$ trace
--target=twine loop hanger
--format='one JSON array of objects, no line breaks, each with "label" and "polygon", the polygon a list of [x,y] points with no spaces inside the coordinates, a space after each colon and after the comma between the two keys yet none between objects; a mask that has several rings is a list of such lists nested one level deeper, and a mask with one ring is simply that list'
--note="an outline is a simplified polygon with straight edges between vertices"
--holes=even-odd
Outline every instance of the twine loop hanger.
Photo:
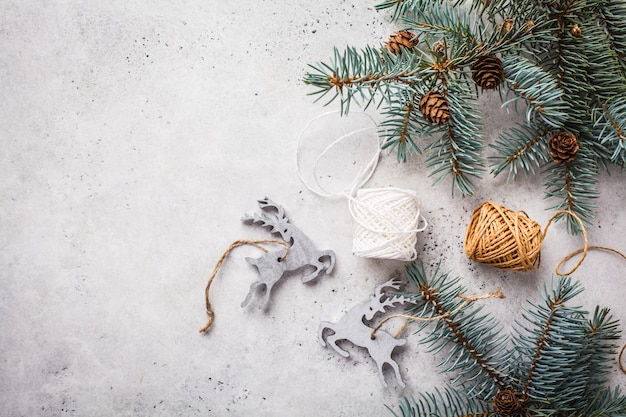
[{"label": "twine loop hanger", "polygon": [[221,268],[223,263],[234,248],[246,245],[251,245],[266,253],[270,251],[262,245],[265,244],[277,244],[285,247],[285,253],[280,259],[282,262],[288,254],[289,250],[289,243],[275,239],[266,239],[264,240],[236,240],[223,252],[216,264],[207,282],[205,289],[205,309],[208,317],[208,321],[203,327],[199,329],[199,333],[205,333],[212,325],[215,318],[215,314],[211,305],[209,294],[212,282]]}]

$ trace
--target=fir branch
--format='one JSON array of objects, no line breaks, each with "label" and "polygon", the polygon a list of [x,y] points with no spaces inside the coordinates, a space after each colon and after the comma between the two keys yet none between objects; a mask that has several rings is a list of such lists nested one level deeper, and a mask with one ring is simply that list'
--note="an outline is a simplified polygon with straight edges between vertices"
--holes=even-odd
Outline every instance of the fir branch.
[{"label": "fir branch", "polygon": [[[428,35],[432,36],[436,35],[443,36],[450,40],[450,43],[474,41],[477,37],[475,28],[471,27],[470,15],[467,10],[453,7],[449,2],[446,2],[426,8],[416,8],[414,13],[409,16],[402,17],[402,24],[409,29],[418,33],[418,36],[424,35]],[[481,20],[476,20],[474,24],[477,24]]]},{"label": "fir branch", "polygon": [[582,347],[579,357],[578,367],[581,371],[573,370],[572,374],[576,374],[576,381],[571,381],[571,383],[580,384],[580,380],[585,381],[585,392],[581,401],[587,402],[591,400],[591,393],[603,385],[609,382],[609,376],[613,368],[610,364],[617,353],[618,346],[614,342],[620,338],[619,323],[610,316],[609,309],[596,307],[592,319],[587,321],[585,329],[585,342]]},{"label": "fir branch", "polygon": [[507,180],[515,179],[521,170],[526,176],[528,172],[535,173],[535,169],[548,162],[548,153],[546,136],[550,130],[546,128],[542,129],[533,128],[525,125],[519,125],[519,127],[514,127],[500,135],[496,142],[489,145],[496,150],[499,155],[490,158],[494,163],[491,173],[496,176],[508,167],[508,173]]},{"label": "fir branch", "polygon": [[[479,120],[476,114],[466,116],[452,108],[456,99],[456,107],[468,114],[467,108],[475,105],[476,94],[465,94],[476,64],[489,55],[502,59],[510,91],[526,102],[526,127],[512,128],[496,140],[497,153],[491,171],[496,175],[508,168],[508,178],[516,178],[519,172],[530,173],[546,161],[545,140],[539,133],[550,130],[573,133],[581,148],[576,160],[568,166],[554,166],[549,162],[545,173],[546,196],[560,199],[553,208],[570,210],[587,222],[593,216],[594,206],[591,202],[598,194],[595,188],[599,167],[607,168],[610,162],[626,167],[625,111],[620,98],[626,97],[626,5],[620,0],[382,0],[377,9],[391,9],[392,19],[418,34],[420,45],[397,56],[382,48],[358,51],[350,47],[344,52],[335,51],[334,61],[314,65],[304,81],[312,85],[317,99],[339,100],[343,113],[347,112],[351,104],[385,106],[386,119],[381,129],[387,147],[398,150],[398,161],[405,161],[412,151],[419,153],[418,138],[433,135],[439,128],[423,124],[422,115],[415,111],[415,100],[408,100],[412,94],[431,90],[446,91],[452,117],[426,149],[429,155],[427,161],[436,182],[452,174],[452,188],[468,196],[474,192],[473,180],[483,175],[482,141],[473,125]],[[568,225],[571,232],[579,230],[579,224],[570,215]],[[457,98],[449,86],[463,84],[461,96]]]},{"label": "fir branch", "polygon": [[626,165],[626,95],[620,97],[616,97],[603,106],[604,113],[599,121],[602,126],[602,130],[598,135],[598,139],[602,144],[610,146],[613,150],[610,160],[623,166]]},{"label": "fir branch", "polygon": [[612,390],[607,388],[598,390],[588,398],[585,407],[571,414],[574,417],[598,417],[615,416],[620,417],[626,415],[626,396],[623,395],[619,387],[616,387]]},{"label": "fir branch", "polygon": [[[496,28],[491,28],[491,32],[478,42],[474,48],[468,51],[462,50],[463,54],[457,54],[452,61],[452,66],[462,67],[473,64],[477,58],[486,55],[492,55],[519,54],[521,46],[532,42],[536,46],[546,44],[545,48],[547,48],[554,38],[551,33],[552,29],[550,27],[552,21],[542,16],[534,16],[524,19],[512,20],[510,29],[506,29],[504,25],[493,22]],[[529,22],[533,22],[531,26]]]},{"label": "fir branch", "polygon": [[[433,393],[421,393],[417,399],[413,398],[409,399],[405,398],[400,404],[401,417],[430,417],[436,416],[441,417],[482,417],[497,416],[497,414],[491,411],[486,411],[484,405],[477,401],[467,397],[448,387],[446,387],[443,392],[437,390]],[[395,417],[400,417],[400,416],[388,407]]]},{"label": "fir branch", "polygon": [[[450,0],[385,0],[375,6],[376,10],[381,10],[393,8],[391,20],[396,21],[403,17],[412,15],[417,12],[434,8],[439,6],[443,3]],[[455,6],[457,6],[466,0],[455,0]]]},{"label": "fir branch", "polygon": [[[573,360],[564,374],[555,379],[558,384],[558,397],[540,400],[543,412],[551,410],[558,415],[565,413],[569,415],[587,407],[587,403],[591,402],[595,394],[602,389],[602,385],[608,382],[608,375],[612,369],[611,361],[616,353],[617,347],[612,341],[619,338],[618,323],[608,315],[608,309],[601,309],[597,307],[592,320],[580,325],[580,333],[577,340],[574,332],[564,335]],[[578,316],[578,311],[573,314]],[[582,319],[582,311],[579,315]],[[564,351],[562,355],[568,355]]]},{"label": "fir branch", "polygon": [[567,119],[563,125],[565,130],[576,135],[579,141],[585,140],[594,141],[592,129],[593,121],[591,107],[593,103],[594,86],[588,76],[590,69],[589,59],[584,53],[581,40],[564,28],[559,38],[558,51],[559,55],[557,73],[559,84],[569,104]]},{"label": "fir branch", "polygon": [[561,127],[567,119],[569,108],[567,104],[563,99],[563,91],[558,85],[557,81],[549,74],[523,57],[511,55],[504,58],[503,65],[509,86],[520,96],[524,98],[528,104],[526,117],[528,125],[536,118],[547,125],[556,128]]},{"label": "fir branch", "polygon": [[[489,398],[500,389],[510,386],[511,382],[507,374],[509,357],[505,351],[508,338],[499,335],[496,321],[485,315],[479,314],[480,308],[459,308],[462,302],[458,296],[464,290],[459,284],[459,278],[449,279],[447,274],[439,274],[438,269],[429,279],[421,265],[414,263],[408,266],[406,270],[408,278],[419,291],[410,298],[415,305],[411,310],[413,314],[417,312],[426,313],[426,317],[443,316],[423,339],[421,343],[426,343],[431,351],[436,352],[451,346],[446,358],[441,361],[440,366],[445,366],[444,372],[460,371],[454,383],[458,382],[467,389],[468,396],[472,398]],[[460,382],[462,377],[465,382]]]},{"label": "fir branch", "polygon": [[[401,401],[400,410],[402,417],[480,417],[504,415],[531,417],[602,417],[626,415],[626,398],[617,387],[612,390],[605,387],[616,351],[615,340],[619,339],[618,322],[609,315],[608,309],[596,308],[591,320],[586,318],[588,314],[579,307],[569,306],[570,301],[583,291],[582,285],[568,277],[560,277],[544,287],[540,303],[530,303],[524,310],[521,321],[517,321],[512,348],[496,329],[498,323],[488,315],[479,314],[480,309],[459,308],[459,296],[463,291],[458,278],[451,279],[447,273],[440,273],[438,264],[433,274],[427,276],[421,264],[413,263],[406,268],[408,280],[418,289],[403,294],[412,303],[408,312],[419,318],[437,317],[436,321],[422,324],[418,332],[430,327],[428,334],[421,342],[428,343],[430,352],[437,353],[448,347],[447,355],[441,363],[445,372],[454,372],[458,375],[450,387]],[[497,401],[502,394],[513,395],[519,403]],[[463,391],[456,390],[453,385],[460,385]],[[400,417],[389,406],[393,416]],[[478,386],[482,389],[482,393],[475,391]]]},{"label": "fir branch", "polygon": [[398,95],[388,103],[387,109],[382,113],[386,118],[380,125],[379,131],[383,141],[382,149],[396,149],[398,161],[402,162],[406,162],[408,153],[414,152],[420,154],[421,150],[416,141],[420,137],[429,135],[438,130],[439,126],[429,124],[420,116],[415,103],[417,98],[418,93],[415,91],[410,94],[406,94]]},{"label": "fir branch", "polygon": [[589,22],[583,26],[583,43],[582,47],[589,61],[589,72],[588,77],[593,88],[594,95],[594,99],[601,102],[609,99],[626,91],[626,72],[619,58],[616,50],[611,47],[611,42],[608,35],[605,30],[594,22]]},{"label": "fir branch", "polygon": [[476,111],[475,103],[467,86],[457,82],[448,84],[448,92],[447,96],[451,117],[442,136],[430,144],[427,149],[430,153],[427,163],[429,167],[434,168],[430,175],[437,176],[436,183],[448,175],[452,175],[452,193],[456,188],[464,195],[473,195],[474,185],[469,177],[480,177],[484,172],[484,161],[480,153],[483,148],[480,131],[480,120]]},{"label": "fir branch", "polygon": [[[595,205],[591,201],[599,196],[595,187],[599,170],[597,164],[582,143],[581,147],[574,161],[561,164],[550,164],[546,171],[546,179],[545,183],[546,191],[546,198],[557,198],[558,202],[549,208],[556,211],[567,210],[575,214],[585,222],[592,218]],[[581,225],[573,216],[567,216],[568,231],[577,234],[581,232]]]},{"label": "fir branch", "polygon": [[[557,399],[560,407],[569,405],[575,397],[571,392],[562,392],[565,388],[562,383],[566,378],[568,372],[576,366],[578,345],[584,338],[584,326],[583,311],[564,305],[583,290],[581,286],[567,277],[561,277],[552,291],[544,287],[543,304],[532,304],[523,315],[525,323],[518,323],[517,339],[516,343],[520,356],[518,366],[514,368],[519,372],[519,378],[522,382],[518,387],[522,397],[531,400]],[[569,391],[578,392],[585,389],[578,386],[568,386]],[[530,358],[530,362],[526,362],[525,358]]]},{"label": "fir branch", "polygon": [[598,8],[601,20],[604,24],[605,28],[611,39],[611,48],[615,51],[619,58],[624,69],[626,69],[626,4],[620,0],[607,0],[600,3]]},{"label": "fir branch", "polygon": [[351,103],[355,101],[366,108],[374,101],[377,93],[381,95],[381,99],[390,99],[394,94],[404,91],[420,80],[417,68],[420,64],[415,55],[409,54],[394,55],[385,50],[378,50],[371,47],[367,47],[361,51],[349,46],[342,54],[336,47],[332,63],[321,63],[309,66],[313,71],[306,74],[303,81],[316,89],[308,95],[318,95],[316,102],[332,92],[332,97],[324,104],[327,105],[336,99],[340,100],[342,114],[347,114]]}]

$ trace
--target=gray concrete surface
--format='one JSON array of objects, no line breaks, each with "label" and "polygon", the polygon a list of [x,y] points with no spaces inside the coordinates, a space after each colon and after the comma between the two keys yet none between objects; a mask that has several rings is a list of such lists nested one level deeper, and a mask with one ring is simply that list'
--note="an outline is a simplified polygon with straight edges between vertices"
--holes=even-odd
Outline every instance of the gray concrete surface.
[{"label": "gray concrete surface", "polygon": [[[345,201],[323,199],[312,194],[299,182],[295,167],[296,140],[307,121],[325,110],[306,96],[310,90],[300,82],[308,64],[329,57],[333,46],[362,46],[383,41],[394,28],[369,2],[337,0],[265,1],[66,1],[3,0],[0,4],[0,410],[1,416],[225,416],[390,416],[384,405],[396,406],[399,398],[444,384],[449,378],[438,374],[433,357],[410,335],[408,345],[395,355],[408,388],[380,385],[373,361],[362,351],[351,347],[352,359],[345,359],[317,344],[316,329],[321,320],[333,321],[404,267],[401,262],[369,260],[351,256],[352,225]],[[486,177],[474,198],[452,197],[447,179],[433,188],[421,156],[399,166],[394,155],[385,155],[368,186],[397,186],[417,191],[431,226],[418,239],[419,257],[427,266],[442,260],[445,269],[462,276],[469,292],[480,293],[501,285],[508,298],[483,303],[509,328],[527,299],[536,299],[536,288],[548,282],[560,257],[581,244],[579,238],[568,236],[561,223],[552,229],[544,245],[541,272],[507,273],[470,263],[462,252],[462,237],[472,209],[486,199],[498,201],[513,209],[523,209],[542,225],[550,216],[538,176],[513,183]],[[241,224],[240,216],[255,209],[255,200],[267,195],[284,205],[290,218],[322,248],[333,248],[338,256],[335,272],[308,286],[289,279],[275,289],[269,310],[239,308],[256,273],[243,259],[258,254],[255,248],[239,248],[226,262],[211,289],[217,321],[206,336],[196,330],[205,323],[203,292],[207,277],[221,253],[236,239],[267,238],[267,232]],[[597,303],[611,308],[615,317],[626,318],[624,262],[609,254],[593,252],[575,275],[587,288],[578,301],[591,310]],[[601,176],[598,217],[589,230],[590,242],[626,250],[623,173]],[[482,98],[486,140],[491,140],[517,117],[500,110],[497,96]],[[625,385],[626,378],[615,365],[613,383]]]}]

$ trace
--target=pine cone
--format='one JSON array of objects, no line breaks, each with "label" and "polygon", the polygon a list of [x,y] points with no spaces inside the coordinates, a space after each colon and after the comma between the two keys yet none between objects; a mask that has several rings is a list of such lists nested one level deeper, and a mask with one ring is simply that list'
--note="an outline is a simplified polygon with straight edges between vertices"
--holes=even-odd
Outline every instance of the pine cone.
[{"label": "pine cone", "polygon": [[501,83],[504,78],[504,72],[502,62],[498,57],[491,55],[486,55],[481,57],[480,57],[472,67],[472,78],[476,84],[485,89],[494,89]]},{"label": "pine cone", "polygon": [[450,119],[450,112],[447,100],[440,92],[432,90],[425,93],[418,104],[418,108],[427,121],[432,124],[443,125]]},{"label": "pine cone", "polygon": [[492,405],[495,412],[502,416],[510,416],[514,414],[522,409],[522,404],[513,391],[508,389],[499,391],[494,397],[492,401]]},{"label": "pine cone", "polygon": [[434,45],[433,50],[436,54],[440,56],[444,56],[446,51],[446,45],[444,41],[442,40],[441,40]]},{"label": "pine cone", "polygon": [[504,31],[507,33],[511,31],[513,24],[513,19],[512,19],[509,18],[505,20],[503,27]]},{"label": "pine cone", "polygon": [[574,160],[579,149],[576,136],[574,134],[567,132],[559,132],[551,137],[548,144],[549,151],[552,158],[555,163],[560,164],[564,162],[569,162]]},{"label": "pine cone", "polygon": [[402,52],[402,46],[410,50],[414,48],[418,44],[418,40],[416,36],[411,33],[407,31],[401,31],[395,33],[391,35],[389,39],[385,44],[385,48],[396,55],[400,55]]}]

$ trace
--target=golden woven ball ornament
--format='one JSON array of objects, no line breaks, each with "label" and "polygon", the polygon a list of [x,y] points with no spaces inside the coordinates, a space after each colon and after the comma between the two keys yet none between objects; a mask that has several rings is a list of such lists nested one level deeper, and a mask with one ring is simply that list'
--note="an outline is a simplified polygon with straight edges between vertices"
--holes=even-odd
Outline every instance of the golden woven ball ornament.
[{"label": "golden woven ball ornament", "polygon": [[478,262],[506,270],[527,271],[540,268],[540,252],[544,236],[538,223],[528,217],[526,213],[522,211],[515,212],[493,202],[488,201],[481,204],[473,213],[469,224],[467,228],[464,245],[464,250],[469,258]]}]

